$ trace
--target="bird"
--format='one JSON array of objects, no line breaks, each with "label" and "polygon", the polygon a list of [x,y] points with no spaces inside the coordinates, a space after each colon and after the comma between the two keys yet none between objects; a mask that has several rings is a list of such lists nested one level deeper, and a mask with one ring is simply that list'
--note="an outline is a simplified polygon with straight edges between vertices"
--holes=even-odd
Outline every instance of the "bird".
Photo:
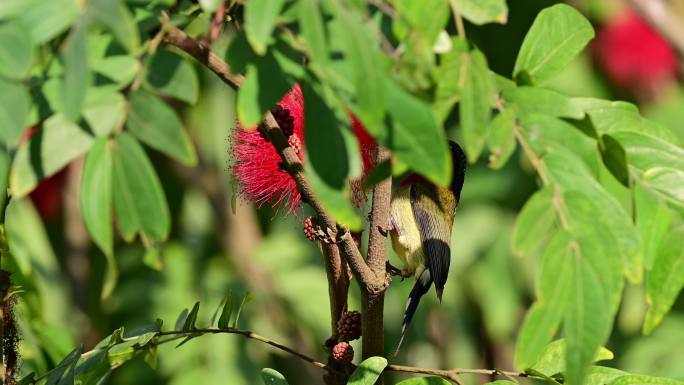
[{"label": "bird", "polygon": [[396,356],[406,335],[408,327],[415,313],[422,296],[426,294],[434,282],[437,297],[441,303],[443,292],[450,266],[450,242],[453,222],[464,182],[467,160],[462,148],[455,142],[449,141],[453,167],[453,173],[449,186],[439,186],[416,174],[412,174],[403,179],[392,195],[390,207],[390,223],[388,229],[391,236],[393,250],[403,263],[402,271],[388,264],[391,274],[400,275],[404,278],[413,276],[416,280],[407,302],[402,325],[401,336],[395,352]]}]

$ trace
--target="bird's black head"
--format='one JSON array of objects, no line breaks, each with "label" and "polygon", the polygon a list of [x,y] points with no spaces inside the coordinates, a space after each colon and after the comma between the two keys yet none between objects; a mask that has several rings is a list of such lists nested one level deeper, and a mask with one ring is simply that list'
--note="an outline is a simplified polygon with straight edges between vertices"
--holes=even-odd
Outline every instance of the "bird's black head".
[{"label": "bird's black head", "polygon": [[460,198],[460,194],[463,186],[467,163],[467,159],[465,154],[461,147],[455,142],[450,140],[449,142],[450,150],[452,158],[453,172],[450,188],[454,193],[459,200]]}]

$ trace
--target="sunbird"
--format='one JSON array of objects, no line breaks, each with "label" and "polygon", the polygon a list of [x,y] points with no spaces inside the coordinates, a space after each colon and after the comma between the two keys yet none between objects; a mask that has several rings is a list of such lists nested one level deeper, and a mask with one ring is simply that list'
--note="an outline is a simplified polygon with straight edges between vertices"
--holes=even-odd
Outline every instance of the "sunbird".
[{"label": "sunbird", "polygon": [[439,186],[416,174],[410,175],[401,181],[398,189],[392,194],[389,230],[394,250],[404,265],[402,270],[389,266],[392,273],[407,277],[413,276],[416,281],[408,299],[403,320],[401,335],[395,354],[397,354],[422,296],[427,293],[433,283],[440,303],[448,274],[450,263],[450,243],[452,227],[464,180],[467,160],[463,151],[457,143],[449,141],[453,167],[453,173],[450,185],[446,187]]}]

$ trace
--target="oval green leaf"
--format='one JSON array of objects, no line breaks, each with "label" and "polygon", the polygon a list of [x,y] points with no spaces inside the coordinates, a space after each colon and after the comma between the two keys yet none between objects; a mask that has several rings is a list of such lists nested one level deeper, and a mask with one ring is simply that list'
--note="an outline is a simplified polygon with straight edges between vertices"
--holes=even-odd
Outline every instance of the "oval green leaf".
[{"label": "oval green leaf", "polygon": [[377,380],[389,362],[383,357],[371,357],[360,363],[360,364],[352,374],[349,379],[346,385],[374,385]]},{"label": "oval green leaf", "polygon": [[524,40],[516,61],[514,71],[514,76],[519,82],[533,84],[541,84],[551,79],[563,69],[587,44],[594,36],[594,31],[588,20],[579,12],[570,6],[562,3],[545,9],[538,14]]},{"label": "oval green leaf", "polygon": [[129,100],[130,105],[126,126],[134,136],[146,144],[168,155],[189,166],[194,165],[197,159],[194,147],[180,120],[174,111],[159,98],[147,92],[140,90],[131,94]]},{"label": "oval green leaf", "polygon": [[136,233],[140,232],[151,240],[163,240],[167,237],[170,230],[170,216],[165,195],[157,175],[151,163],[140,144],[130,134],[122,133],[116,139],[113,151],[113,191],[115,212],[118,224],[124,239],[130,241]]}]

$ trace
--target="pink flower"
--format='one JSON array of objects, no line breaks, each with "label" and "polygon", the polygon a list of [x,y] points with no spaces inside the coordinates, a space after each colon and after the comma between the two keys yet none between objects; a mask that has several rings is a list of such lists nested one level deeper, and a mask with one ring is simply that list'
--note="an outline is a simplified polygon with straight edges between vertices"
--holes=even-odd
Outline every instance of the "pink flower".
[{"label": "pink flower", "polygon": [[611,20],[600,29],[592,47],[598,65],[605,73],[609,81],[622,90],[630,90],[639,93],[648,93],[674,78],[677,71],[677,58],[675,52],[665,39],[637,14],[632,11],[626,11]]},{"label": "pink flower", "polygon": [[[274,207],[287,207],[288,213],[296,213],[296,209],[300,206],[301,197],[294,180],[282,167],[282,160],[272,144],[266,140],[258,130],[246,130],[239,127],[232,132],[232,151],[233,163],[231,167],[233,174],[239,185],[242,196],[248,200],[253,201],[260,206],[267,203]],[[296,85],[286,94],[273,111],[274,117],[302,161],[304,150],[304,101],[300,87]],[[375,147],[375,142],[358,121],[352,116],[352,124],[353,130],[359,142],[364,166],[364,179],[372,166]],[[352,185],[354,202],[359,206],[365,200],[360,181],[354,181]]]},{"label": "pink flower", "polygon": [[[265,139],[257,129],[246,130],[239,127],[233,130],[232,147],[233,162],[232,167],[233,174],[239,185],[243,197],[260,205],[268,203],[275,207],[282,205],[288,208],[288,213],[293,213],[300,203],[301,197],[294,180],[281,166],[282,160],[272,144]],[[295,149],[299,148],[298,155],[303,160],[302,152],[304,121],[304,108],[302,92],[299,86],[295,85],[291,91],[287,93],[277,105],[275,116],[282,127],[289,127],[284,130],[286,134],[291,126],[292,131],[289,137],[290,143]]]}]

